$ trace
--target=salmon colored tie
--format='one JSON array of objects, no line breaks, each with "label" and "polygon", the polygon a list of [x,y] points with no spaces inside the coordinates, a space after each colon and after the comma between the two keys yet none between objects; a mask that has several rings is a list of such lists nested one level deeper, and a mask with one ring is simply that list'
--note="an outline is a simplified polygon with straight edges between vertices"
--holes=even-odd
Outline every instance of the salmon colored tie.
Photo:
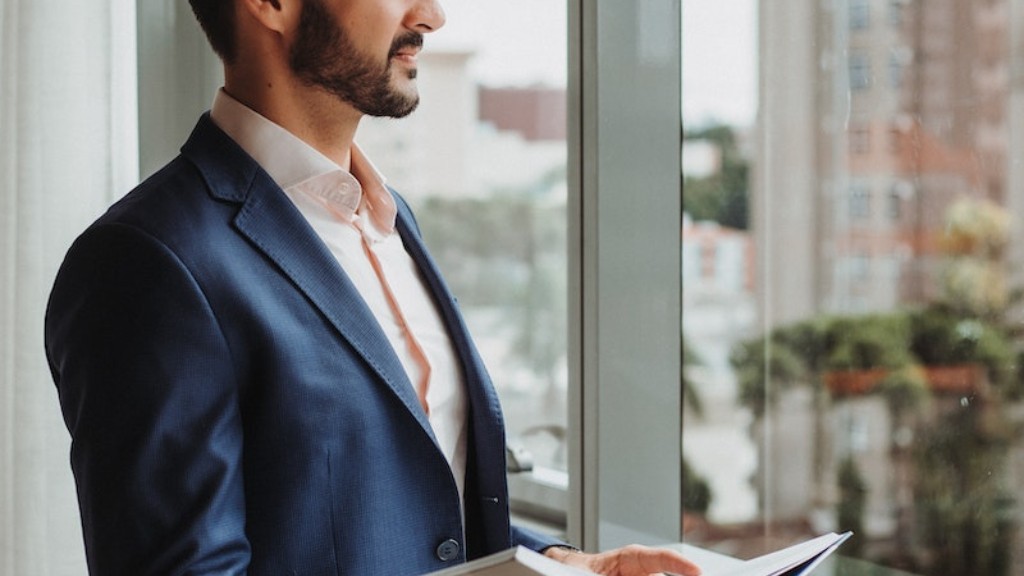
[{"label": "salmon colored tie", "polygon": [[421,405],[428,416],[430,412],[427,400],[427,393],[431,371],[429,360],[423,348],[410,329],[409,325],[387,280],[380,261],[372,249],[362,228],[361,224],[358,220],[355,225],[360,229],[363,248],[380,282],[389,305],[396,319],[399,323],[406,342],[416,362],[421,369],[421,377],[416,386],[416,391]]},{"label": "salmon colored tie", "polygon": [[[322,191],[314,192],[303,190],[308,196],[319,203],[336,218],[353,226],[359,231],[363,250],[369,260],[382,288],[389,306],[401,330],[412,357],[421,370],[420,381],[414,386],[423,411],[429,416],[430,411],[427,399],[427,393],[431,372],[430,362],[423,348],[413,333],[385,276],[381,262],[371,247],[364,228],[366,224],[364,218],[355,213],[339,210]],[[373,219],[376,215],[373,206],[364,195],[360,203]]]}]

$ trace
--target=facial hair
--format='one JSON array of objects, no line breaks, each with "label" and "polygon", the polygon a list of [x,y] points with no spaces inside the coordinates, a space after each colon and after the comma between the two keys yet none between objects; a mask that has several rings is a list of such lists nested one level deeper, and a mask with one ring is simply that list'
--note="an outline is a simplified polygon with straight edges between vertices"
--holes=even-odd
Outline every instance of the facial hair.
[{"label": "facial hair", "polygon": [[[297,37],[289,53],[290,68],[307,85],[320,88],[334,95],[366,115],[382,117],[402,118],[411,113],[419,104],[419,97],[414,88],[408,94],[391,85],[393,57],[403,48],[423,46],[423,35],[411,31],[395,39],[384,63],[379,64],[359,50],[341,27],[325,9],[321,0],[306,0],[302,6]],[[416,69],[410,69],[407,75],[408,79],[416,79]]]}]

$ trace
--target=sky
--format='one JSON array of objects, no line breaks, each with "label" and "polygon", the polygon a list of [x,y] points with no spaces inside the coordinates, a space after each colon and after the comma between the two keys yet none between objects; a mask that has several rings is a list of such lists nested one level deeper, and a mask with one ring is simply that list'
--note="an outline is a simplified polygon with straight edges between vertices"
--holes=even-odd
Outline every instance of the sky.
[{"label": "sky", "polygon": [[499,86],[520,86],[538,84],[553,86],[565,86],[567,73],[566,51],[567,39],[567,23],[566,2],[555,0],[440,0],[447,14],[447,22],[442,29],[426,38],[425,50],[436,49],[470,49],[478,52],[471,63],[473,73],[485,84]]},{"label": "sky", "polygon": [[756,0],[681,0],[683,9],[683,109],[684,123],[695,127],[715,121],[743,127],[754,125],[757,102],[757,13]]},{"label": "sky", "polygon": [[[445,27],[427,37],[426,50],[472,50],[477,53],[471,64],[473,72],[482,83],[500,86],[521,86],[535,84],[563,87],[566,83],[566,2],[557,0],[441,0],[448,16]],[[756,56],[756,0],[677,0],[682,2],[683,25],[683,114],[685,124],[696,126],[718,121],[738,126],[751,126],[755,120],[757,79]]]}]

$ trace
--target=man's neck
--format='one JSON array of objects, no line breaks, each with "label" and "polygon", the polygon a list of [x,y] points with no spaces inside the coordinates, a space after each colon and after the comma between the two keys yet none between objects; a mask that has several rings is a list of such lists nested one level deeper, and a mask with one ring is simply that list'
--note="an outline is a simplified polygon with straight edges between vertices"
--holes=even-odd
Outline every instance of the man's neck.
[{"label": "man's neck", "polygon": [[302,85],[295,81],[250,80],[243,81],[226,72],[224,90],[237,100],[292,133],[346,170],[351,168],[351,151],[356,131],[362,114],[346,103],[325,91]]}]

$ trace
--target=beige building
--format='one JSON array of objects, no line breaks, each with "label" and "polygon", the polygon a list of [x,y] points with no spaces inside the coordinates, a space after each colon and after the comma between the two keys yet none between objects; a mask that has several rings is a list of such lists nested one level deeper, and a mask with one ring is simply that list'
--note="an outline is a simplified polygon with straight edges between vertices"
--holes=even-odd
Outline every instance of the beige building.
[{"label": "beige building", "polygon": [[1024,57],[1020,27],[1012,16],[1022,11],[1019,0],[968,1],[964,0],[851,0],[841,3],[803,1],[767,6],[760,13],[760,109],[752,204],[767,325],[780,325],[824,312],[853,313],[889,310],[901,304],[919,302],[934,296],[936,262],[945,209],[953,199],[963,196],[986,197],[1013,209],[1024,203],[1019,164],[1010,161],[1010,148],[1021,135],[1018,76]]}]

